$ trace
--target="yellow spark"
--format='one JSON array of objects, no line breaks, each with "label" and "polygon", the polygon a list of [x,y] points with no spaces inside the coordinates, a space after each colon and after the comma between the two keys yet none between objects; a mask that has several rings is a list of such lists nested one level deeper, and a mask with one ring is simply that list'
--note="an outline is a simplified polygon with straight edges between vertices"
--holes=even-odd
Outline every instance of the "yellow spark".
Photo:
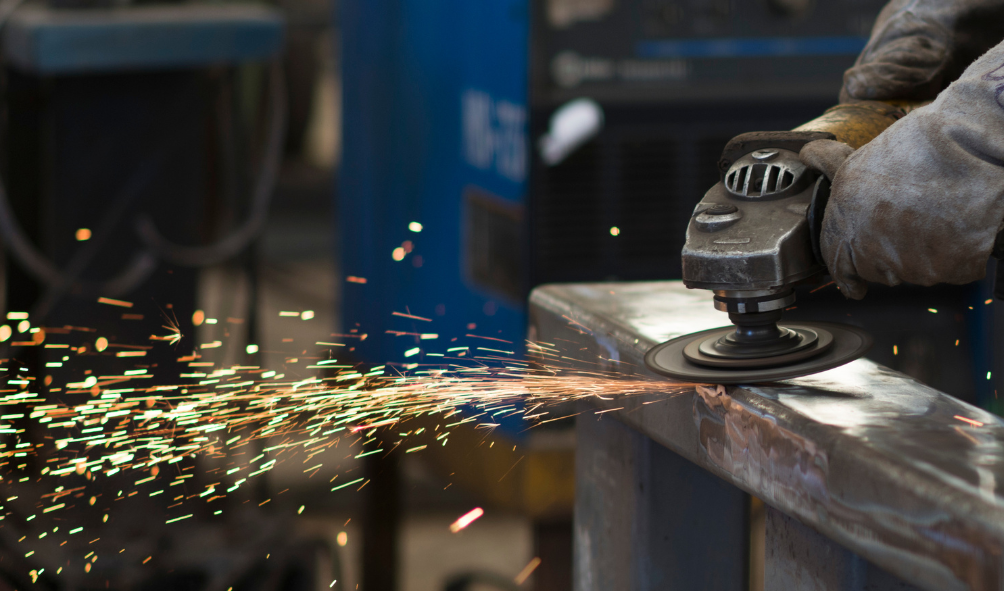
[{"label": "yellow spark", "polygon": [[418,222],[414,221],[409,223],[408,227],[411,232],[420,233],[423,229],[423,225]]},{"label": "yellow spark", "polygon": [[85,241],[89,240],[92,236],[91,230],[87,228],[78,228],[75,233],[75,237],[77,241]]},{"label": "yellow spark", "polygon": [[541,563],[541,559],[538,557],[534,557],[520,572],[514,579],[514,582],[518,585],[522,585],[536,569]]},{"label": "yellow spark", "polygon": [[141,357],[146,356],[147,351],[141,350],[136,350],[132,351],[122,351],[116,352],[116,357]]},{"label": "yellow spark", "polygon": [[612,226],[609,231],[611,236],[615,236],[615,237],[620,235],[621,231],[618,226]]}]

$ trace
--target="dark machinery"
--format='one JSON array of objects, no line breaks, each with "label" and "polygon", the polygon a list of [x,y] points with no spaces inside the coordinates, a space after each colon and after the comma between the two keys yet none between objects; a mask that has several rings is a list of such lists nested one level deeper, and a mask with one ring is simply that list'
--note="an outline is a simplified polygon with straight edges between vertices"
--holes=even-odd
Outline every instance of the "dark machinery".
[{"label": "dark machinery", "polygon": [[734,326],[699,332],[673,339],[652,349],[645,358],[650,370],[677,379],[723,383],[753,382],[797,377],[833,368],[862,356],[871,345],[871,336],[857,328],[841,324],[812,322],[780,323],[783,311],[795,304],[795,285],[820,276],[825,270],[818,244],[822,221],[829,194],[829,180],[804,166],[797,155],[804,144],[819,139],[838,139],[857,149],[905,114],[911,106],[869,102],[836,106],[819,118],[790,132],[756,132],[739,135],[726,145],[719,166],[721,178],[695,208],[688,227],[682,255],[683,282],[689,288],[714,290],[714,307],[727,313]]}]

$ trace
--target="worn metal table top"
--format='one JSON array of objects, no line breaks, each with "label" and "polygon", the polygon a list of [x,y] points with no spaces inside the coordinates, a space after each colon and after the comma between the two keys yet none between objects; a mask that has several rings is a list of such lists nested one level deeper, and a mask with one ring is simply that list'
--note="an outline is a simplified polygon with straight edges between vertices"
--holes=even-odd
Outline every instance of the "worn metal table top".
[{"label": "worn metal table top", "polygon": [[[608,413],[669,448],[904,579],[928,589],[1003,589],[1004,577],[1004,420],[863,358],[845,366],[812,376],[767,384],[727,387],[666,382],[665,403],[655,404],[643,396],[594,401],[597,406],[622,409]],[[710,292],[688,290],[679,282],[552,285],[536,288],[531,297],[531,335],[558,335],[611,360],[610,370],[644,373],[643,354],[656,343],[682,334],[728,324],[726,316],[712,308]]]}]

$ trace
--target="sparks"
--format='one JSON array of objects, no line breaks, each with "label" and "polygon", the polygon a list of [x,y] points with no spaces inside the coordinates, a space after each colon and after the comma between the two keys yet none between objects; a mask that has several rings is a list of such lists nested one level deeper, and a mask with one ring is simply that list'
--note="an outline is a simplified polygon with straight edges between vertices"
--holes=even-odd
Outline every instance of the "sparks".
[{"label": "sparks", "polygon": [[[76,497],[98,510],[106,500],[87,488],[97,481],[124,474],[123,486],[108,502],[138,495],[174,500],[179,512],[161,517],[166,525],[186,520],[204,510],[190,504],[212,503],[248,486],[283,462],[303,462],[299,469],[313,478],[329,461],[321,453],[334,448],[354,459],[393,453],[411,454],[446,445],[457,427],[493,430],[506,418],[525,420],[532,426],[566,418],[566,413],[551,414],[554,408],[577,399],[645,395],[664,400],[693,386],[681,383],[667,390],[666,381],[581,369],[584,365],[606,366],[602,359],[582,359],[553,343],[525,343],[526,359],[517,354],[517,347],[499,339],[471,334],[449,340],[438,333],[410,331],[409,336],[427,347],[410,349],[431,363],[393,363],[365,368],[335,358],[344,343],[317,341],[323,356],[301,348],[288,352],[287,365],[308,358],[319,373],[291,375],[253,365],[222,365],[227,348],[222,341],[211,341],[192,351],[177,353],[177,366],[146,359],[150,350],[176,345],[180,339],[179,323],[171,317],[164,326],[170,333],[142,344],[93,335],[94,329],[54,332],[46,346],[62,357],[57,370],[43,382],[15,368],[16,360],[0,361],[0,369],[8,369],[7,390],[0,394],[0,432],[13,434],[0,440],[0,461],[11,462],[2,476],[12,504],[21,493],[32,527],[48,529],[32,532],[37,539],[87,542],[72,510]],[[203,456],[225,462],[245,453],[254,441],[261,451],[252,459],[223,465],[211,482],[190,490],[199,479],[177,470],[178,461]],[[370,482],[348,471],[329,480],[330,491],[362,491]],[[41,475],[30,478],[15,464],[30,456],[40,457]],[[458,532],[483,515],[480,507],[462,516],[450,527]],[[52,486],[38,499],[15,487],[30,480],[33,486]],[[378,430],[397,434],[393,447],[372,444]],[[409,312],[394,315],[411,324],[432,320]],[[94,360],[122,357],[114,372]],[[364,338],[357,328],[347,334],[330,335],[337,340]],[[27,441],[20,433],[45,432],[38,442]],[[258,346],[242,345],[250,355]],[[46,398],[51,391],[61,392],[60,397]],[[521,463],[517,460],[503,478]],[[107,506],[102,521],[110,518]]]},{"label": "sparks", "polygon": [[520,572],[514,579],[514,582],[518,585],[522,585],[536,569],[541,563],[541,559],[538,557],[534,557]]},{"label": "sparks", "polygon": [[976,427],[980,427],[984,426],[984,423],[970,418],[959,415],[955,415],[954,418],[960,421],[965,422],[972,425]]},{"label": "sparks", "polygon": [[115,306],[129,308],[133,308],[133,303],[131,302],[109,298],[103,297],[99,297],[97,301],[100,303]]},{"label": "sparks", "polygon": [[464,529],[481,517],[484,513],[483,508],[477,507],[463,515],[450,525],[450,530],[452,533],[456,533]]}]

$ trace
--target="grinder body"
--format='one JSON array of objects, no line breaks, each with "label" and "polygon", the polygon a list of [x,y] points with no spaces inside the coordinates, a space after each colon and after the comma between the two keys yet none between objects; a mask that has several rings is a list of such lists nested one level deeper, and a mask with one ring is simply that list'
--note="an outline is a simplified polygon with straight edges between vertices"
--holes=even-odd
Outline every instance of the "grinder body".
[{"label": "grinder body", "polygon": [[856,149],[869,141],[915,106],[868,101],[835,106],[817,119],[789,132],[754,132],[737,136],[726,145],[719,163],[720,182],[710,189],[696,207],[688,225],[682,257],[683,281],[687,287],[716,291],[716,307],[731,314],[748,314],[783,308],[795,301],[791,286],[826,270],[819,249],[818,239],[829,191],[829,180],[802,165],[797,153],[808,142],[820,139],[843,141]]},{"label": "grinder body", "polygon": [[796,377],[839,366],[863,355],[872,344],[869,335],[853,327],[824,323],[779,324],[784,309],[795,303],[794,285],[826,271],[818,243],[829,194],[829,179],[803,165],[798,156],[802,146],[812,141],[826,139],[842,141],[855,149],[865,144],[907,112],[908,106],[862,102],[835,106],[819,118],[792,131],[746,133],[729,141],[719,162],[720,181],[707,192],[695,208],[689,221],[682,257],[683,281],[688,288],[713,290],[715,308],[727,312],[734,327],[725,327],[679,337],[656,346],[646,354],[646,365],[655,372],[672,378],[726,384]]}]

